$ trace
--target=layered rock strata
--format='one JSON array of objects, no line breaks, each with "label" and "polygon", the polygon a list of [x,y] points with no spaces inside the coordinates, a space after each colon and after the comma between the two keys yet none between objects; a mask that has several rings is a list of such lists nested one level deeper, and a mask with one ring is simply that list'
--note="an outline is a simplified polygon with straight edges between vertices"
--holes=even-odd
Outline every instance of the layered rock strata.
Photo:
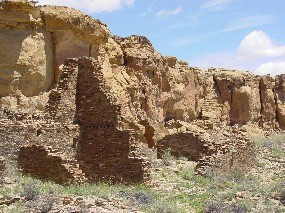
[{"label": "layered rock strata", "polygon": [[[218,69],[201,70],[190,66],[174,57],[164,57],[156,51],[149,40],[142,36],[131,36],[124,38],[111,35],[105,24],[86,15],[77,10],[64,7],[48,6],[35,6],[27,0],[17,1],[8,0],[1,3],[0,12],[0,38],[2,42],[0,58],[0,155],[18,161],[24,172],[40,178],[49,179],[62,183],[89,181],[134,182],[146,181],[149,177],[149,161],[158,154],[160,158],[164,149],[170,149],[174,155],[186,157],[199,162],[196,170],[203,174],[206,167],[214,165],[218,161],[223,163],[223,167],[232,167],[240,162],[245,165],[254,162],[253,144],[242,133],[242,128],[248,125],[255,128],[285,130],[285,74],[274,78],[267,76],[258,76],[248,72]],[[42,167],[47,167],[49,172],[44,171]],[[222,159],[232,159],[227,162]]]}]

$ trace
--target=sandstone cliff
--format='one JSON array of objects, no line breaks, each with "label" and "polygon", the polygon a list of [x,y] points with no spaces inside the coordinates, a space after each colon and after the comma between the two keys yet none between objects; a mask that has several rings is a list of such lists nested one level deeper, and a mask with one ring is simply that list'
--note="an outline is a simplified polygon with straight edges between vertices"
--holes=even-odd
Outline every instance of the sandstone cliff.
[{"label": "sandstone cliff", "polygon": [[105,24],[86,15],[77,10],[64,7],[48,6],[35,6],[28,1],[15,1],[9,0],[1,3],[0,14],[0,36],[2,49],[0,58],[0,156],[17,160],[24,172],[40,178],[52,179],[61,183],[71,182],[107,180],[116,181],[139,182],[147,180],[150,159],[156,156],[156,147],[159,157],[165,149],[171,148],[173,154],[200,162],[196,170],[203,173],[205,167],[214,164],[217,160],[230,159],[229,166],[254,162],[254,149],[248,137],[247,129],[254,128],[273,129],[278,130],[285,129],[285,75],[275,77],[265,76],[261,77],[248,72],[218,69],[201,70],[190,66],[174,57],[166,57],[157,52],[148,39],[142,36],[130,36],[126,38],[111,35]]}]

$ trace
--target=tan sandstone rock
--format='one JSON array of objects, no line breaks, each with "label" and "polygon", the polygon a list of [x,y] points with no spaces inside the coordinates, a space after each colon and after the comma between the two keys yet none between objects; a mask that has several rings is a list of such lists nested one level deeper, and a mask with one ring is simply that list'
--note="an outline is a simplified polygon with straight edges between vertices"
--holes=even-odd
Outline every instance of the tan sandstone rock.
[{"label": "tan sandstone rock", "polygon": [[[241,129],[248,125],[255,127],[285,129],[285,75],[277,76],[275,80],[269,76],[261,77],[248,72],[239,72],[234,70],[214,69],[203,70],[191,67],[186,63],[174,57],[166,57],[157,52],[149,40],[142,36],[131,36],[124,38],[111,35],[106,25],[77,10],[65,7],[49,6],[35,6],[27,1],[6,1],[1,3],[0,14],[0,37],[2,44],[0,59],[0,155],[17,160],[25,172],[40,178],[53,179],[59,182],[77,182],[77,174],[92,181],[135,182],[148,181],[150,161],[156,154],[156,147],[160,156],[164,149],[171,148],[173,153],[178,156],[182,155],[199,162],[197,170],[203,173],[203,169],[225,159],[232,159],[223,165],[229,166],[240,163],[255,162],[252,144],[242,133]],[[41,165],[54,165],[49,174],[28,158],[40,160]],[[55,178],[57,172],[61,174],[59,180]],[[47,157],[39,157],[37,153]]]}]

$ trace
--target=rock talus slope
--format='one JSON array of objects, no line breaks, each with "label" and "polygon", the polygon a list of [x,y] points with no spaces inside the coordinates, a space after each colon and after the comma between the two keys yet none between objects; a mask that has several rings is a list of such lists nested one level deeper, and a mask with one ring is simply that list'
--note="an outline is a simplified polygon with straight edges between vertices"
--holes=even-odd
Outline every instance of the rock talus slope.
[{"label": "rock talus slope", "polygon": [[17,161],[23,172],[44,179],[51,179],[60,183],[82,182],[86,181],[141,182],[149,180],[150,161],[157,156],[161,157],[165,150],[170,149],[172,154],[185,157],[198,162],[197,171],[204,174],[206,167],[223,164],[225,168],[241,165],[249,165],[254,162],[254,148],[248,137],[248,129],[255,128],[285,130],[285,74],[273,78],[266,76],[257,76],[251,73],[219,69],[199,70],[174,57],[165,57],[156,51],[149,40],[142,36],[131,36],[124,38],[111,35],[105,24],[86,15],[77,10],[64,7],[48,6],[35,6],[28,1],[13,1],[9,0],[1,3],[0,14],[0,36],[2,50],[0,54],[0,156]]}]

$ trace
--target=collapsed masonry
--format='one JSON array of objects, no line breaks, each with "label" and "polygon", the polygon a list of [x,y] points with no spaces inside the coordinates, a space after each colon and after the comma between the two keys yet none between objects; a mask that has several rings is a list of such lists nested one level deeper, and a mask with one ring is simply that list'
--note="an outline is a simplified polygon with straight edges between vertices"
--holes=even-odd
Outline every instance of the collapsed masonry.
[{"label": "collapsed masonry", "polygon": [[185,157],[198,162],[197,172],[203,174],[207,166],[218,166],[226,169],[240,164],[250,166],[255,157],[253,145],[248,138],[251,129],[285,130],[285,75],[278,76],[274,79],[269,76],[260,77],[251,73],[219,69],[202,70],[190,67],[184,62],[174,57],[165,57],[158,53],[147,38],[140,36],[130,36],[126,38],[111,36],[105,24],[86,15],[77,10],[64,7],[49,6],[37,7],[25,0],[8,0],[0,4],[0,37],[2,50],[0,54],[0,156],[17,161],[24,173],[40,178],[53,180],[59,183],[67,183],[91,181],[132,182],[140,182],[148,180],[150,162],[156,147],[159,158],[165,149],[171,149],[172,154]]},{"label": "collapsed masonry", "polygon": [[[61,147],[61,151],[66,153],[60,153],[49,147],[40,145],[36,146],[34,144],[21,147],[19,152],[18,163],[23,169],[25,173],[33,175],[40,178],[51,179],[59,183],[83,182],[87,180],[95,182],[103,181],[112,182],[128,182],[137,183],[147,181],[149,174],[149,161],[146,155],[148,149],[144,150],[143,144],[139,143],[135,132],[131,130],[121,130],[120,125],[120,106],[113,103],[105,87],[102,75],[103,68],[99,66],[98,61],[92,58],[80,58],[78,59],[68,59],[63,70],[58,87],[50,93],[50,99],[47,108],[53,120],[58,120],[60,125],[62,125],[61,121],[69,122],[69,125],[77,125],[76,132],[78,137],[72,138],[73,142],[72,145],[76,153],[68,154],[68,147]],[[74,103],[69,106],[67,103]]]},{"label": "collapsed masonry", "polygon": [[256,163],[254,144],[249,139],[247,134],[237,129],[227,126],[218,126],[220,127],[206,130],[204,128],[200,128],[199,125],[195,124],[180,123],[178,128],[185,127],[184,131],[178,131],[168,135],[161,140],[157,142],[157,149],[158,157],[162,158],[165,151],[169,150],[173,156],[180,157],[185,157],[189,160],[197,162],[196,171],[199,174],[205,174],[209,169],[217,171],[227,171],[238,168],[247,169]]}]

